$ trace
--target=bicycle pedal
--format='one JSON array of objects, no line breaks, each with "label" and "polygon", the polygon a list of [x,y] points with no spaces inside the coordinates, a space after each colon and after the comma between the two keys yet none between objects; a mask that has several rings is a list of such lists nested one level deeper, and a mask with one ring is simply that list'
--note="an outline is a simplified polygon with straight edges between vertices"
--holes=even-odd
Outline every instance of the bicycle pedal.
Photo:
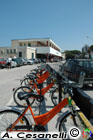
[{"label": "bicycle pedal", "polygon": [[23,124],[24,124],[23,120],[21,118],[20,123]]}]

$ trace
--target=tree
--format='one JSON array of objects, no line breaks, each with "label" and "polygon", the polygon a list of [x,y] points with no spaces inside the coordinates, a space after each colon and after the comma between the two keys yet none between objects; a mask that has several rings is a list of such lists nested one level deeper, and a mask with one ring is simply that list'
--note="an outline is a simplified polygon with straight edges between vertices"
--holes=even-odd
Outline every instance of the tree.
[{"label": "tree", "polygon": [[88,52],[89,54],[89,58],[91,58],[91,53],[93,50],[93,46],[92,44],[89,48]]},{"label": "tree", "polygon": [[91,45],[89,49],[90,52],[93,51],[93,45]]},{"label": "tree", "polygon": [[68,50],[65,51],[66,59],[72,59],[76,57],[76,56],[81,54],[82,53],[78,50],[74,50],[68,51],[70,50],[66,51]]}]

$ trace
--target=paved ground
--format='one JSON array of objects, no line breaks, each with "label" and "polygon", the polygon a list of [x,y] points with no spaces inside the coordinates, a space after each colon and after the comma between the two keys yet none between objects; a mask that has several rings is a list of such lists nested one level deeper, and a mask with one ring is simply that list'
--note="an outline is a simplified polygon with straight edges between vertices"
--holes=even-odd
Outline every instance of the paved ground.
[{"label": "paved ground", "polygon": [[12,97],[13,92],[12,91],[13,88],[19,86],[20,84],[20,79],[22,79],[26,74],[30,72],[30,70],[38,66],[36,65],[30,65],[28,66],[24,66],[11,69],[0,69],[0,106],[6,106],[8,104]]},{"label": "paved ground", "polygon": [[[25,75],[28,73],[29,73],[30,70],[38,66],[36,65],[32,65],[30,66],[24,66],[17,68],[11,69],[7,70],[9,69],[4,69],[0,70],[0,107],[9,106],[13,105],[14,106],[15,104],[12,98],[13,94],[12,90],[14,87],[18,87],[20,84],[20,78],[21,80],[24,76]],[[50,94],[46,94],[47,101],[43,102],[43,106],[42,113],[43,113],[50,110],[51,108],[52,110],[53,104],[51,102],[49,95]],[[48,131],[58,131],[58,127],[57,129],[55,128],[58,116],[61,114],[59,112],[59,114],[55,116],[51,122],[49,123],[48,124],[46,127]],[[92,91],[90,93],[90,91],[86,91],[91,97],[91,93],[93,96]],[[63,112],[67,110],[67,109],[66,107],[63,111]],[[38,114],[38,111],[36,111],[35,114]],[[35,109],[34,107],[33,109]]]}]

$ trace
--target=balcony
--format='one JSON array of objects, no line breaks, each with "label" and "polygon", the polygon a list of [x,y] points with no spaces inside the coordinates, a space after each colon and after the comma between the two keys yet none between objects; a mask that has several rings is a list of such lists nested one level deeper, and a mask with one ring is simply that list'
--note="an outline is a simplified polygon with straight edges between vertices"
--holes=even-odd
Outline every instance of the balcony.
[{"label": "balcony", "polygon": [[46,46],[47,47],[43,46],[45,47],[41,46],[43,47],[36,47],[37,51],[37,54],[50,54],[58,56],[61,56],[61,52],[58,51],[50,47]]}]

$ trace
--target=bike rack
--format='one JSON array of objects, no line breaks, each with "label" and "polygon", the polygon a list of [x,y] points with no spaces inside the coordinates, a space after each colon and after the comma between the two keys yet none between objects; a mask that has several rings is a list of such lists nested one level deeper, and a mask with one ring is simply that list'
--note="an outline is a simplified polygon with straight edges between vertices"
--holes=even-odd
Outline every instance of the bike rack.
[{"label": "bike rack", "polygon": [[[40,96],[42,96],[41,94],[42,90],[41,92],[43,85],[42,83],[39,84],[40,92]],[[41,112],[41,103],[42,103],[40,99],[39,111],[39,116]],[[42,71],[40,71],[40,77],[42,75]]]},{"label": "bike rack", "polygon": [[[84,77],[85,77],[85,73],[81,71],[80,74],[79,80],[78,83],[77,82],[75,89],[74,87],[74,83],[75,82],[71,81],[73,85],[73,91],[74,95],[73,98],[76,104],[81,110],[88,119],[88,120],[92,120],[93,122],[93,99],[90,97],[84,92],[83,91],[82,89],[79,89],[83,87]],[[59,71],[60,72],[57,72],[50,67],[52,66],[47,65],[47,70],[49,70],[49,68],[56,73],[57,78],[57,82],[59,90],[59,102],[61,101],[62,97],[62,83],[60,82],[62,79],[62,69],[60,69],[61,68],[63,67],[59,66]]]},{"label": "bike rack", "polygon": [[62,73],[59,72],[61,71],[58,72],[51,67],[51,66],[47,64],[43,64],[42,66],[41,64],[41,69],[45,69],[46,70],[54,76],[55,76],[56,80],[56,84],[58,84],[59,94],[59,103],[62,99],[62,82],[61,84],[62,77]]}]

